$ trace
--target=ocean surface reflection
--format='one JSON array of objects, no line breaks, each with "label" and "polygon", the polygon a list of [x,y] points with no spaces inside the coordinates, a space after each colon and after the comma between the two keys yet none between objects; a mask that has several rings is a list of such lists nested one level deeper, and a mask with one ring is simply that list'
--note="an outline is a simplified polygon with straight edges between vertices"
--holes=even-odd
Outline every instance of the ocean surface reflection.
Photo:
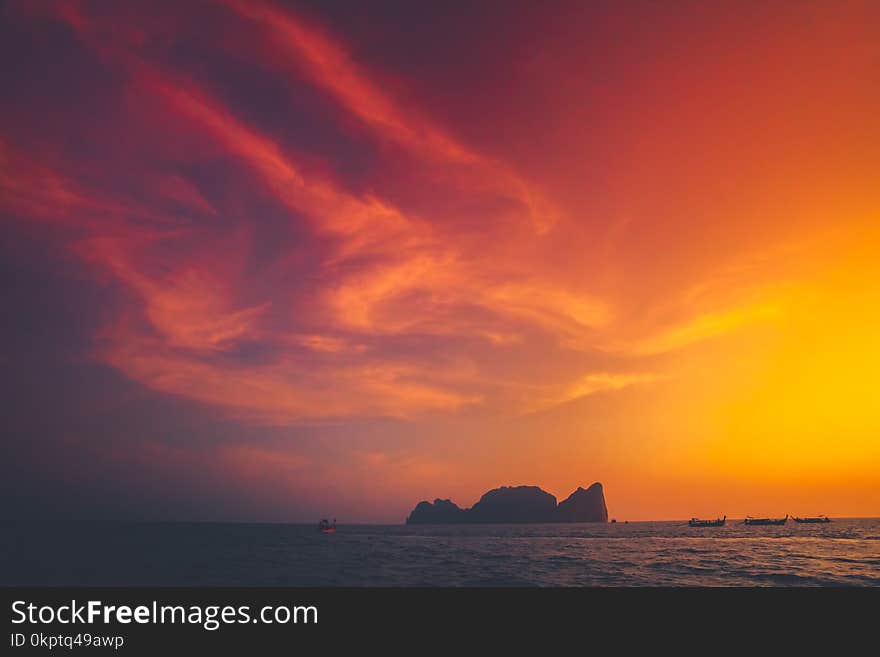
[{"label": "ocean surface reflection", "polygon": [[225,585],[295,586],[765,586],[880,585],[880,519],[836,519],[829,525],[788,525],[777,527],[748,527],[730,518],[723,528],[689,528],[686,521],[591,524],[386,526],[340,524],[336,534],[321,534],[314,525],[204,523],[168,523],[45,525],[6,525],[0,543],[0,585],[216,586]]}]

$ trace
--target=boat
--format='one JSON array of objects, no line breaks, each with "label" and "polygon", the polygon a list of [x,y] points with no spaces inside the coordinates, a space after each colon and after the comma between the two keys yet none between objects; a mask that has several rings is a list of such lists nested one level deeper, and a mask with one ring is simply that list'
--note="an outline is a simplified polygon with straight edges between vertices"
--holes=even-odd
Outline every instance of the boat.
[{"label": "boat", "polygon": [[776,519],[766,518],[758,518],[746,517],[743,524],[750,525],[762,525],[760,526],[776,525],[776,526],[785,524],[789,516],[786,513],[785,517]]},{"label": "boat", "polygon": [[691,527],[717,527],[724,526],[726,521],[726,514],[724,517],[713,520],[706,520],[695,518],[691,518],[687,524]]},{"label": "boat", "polygon": [[830,523],[832,521],[826,516],[818,516],[814,517],[794,517],[795,522],[799,523],[818,524]]},{"label": "boat", "polygon": [[334,517],[332,524],[325,518],[319,522],[319,528],[320,532],[325,533],[336,533],[336,520]]}]

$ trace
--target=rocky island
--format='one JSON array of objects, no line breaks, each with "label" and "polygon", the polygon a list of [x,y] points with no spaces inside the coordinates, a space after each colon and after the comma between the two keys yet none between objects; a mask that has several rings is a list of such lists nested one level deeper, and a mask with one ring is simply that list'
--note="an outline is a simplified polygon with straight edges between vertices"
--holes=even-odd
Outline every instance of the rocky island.
[{"label": "rocky island", "polygon": [[602,484],[597,482],[585,489],[580,487],[558,505],[555,496],[535,486],[500,487],[487,492],[470,508],[461,508],[448,499],[435,499],[433,504],[426,501],[419,502],[407,518],[406,524],[506,523],[547,523],[608,522],[608,514]]}]

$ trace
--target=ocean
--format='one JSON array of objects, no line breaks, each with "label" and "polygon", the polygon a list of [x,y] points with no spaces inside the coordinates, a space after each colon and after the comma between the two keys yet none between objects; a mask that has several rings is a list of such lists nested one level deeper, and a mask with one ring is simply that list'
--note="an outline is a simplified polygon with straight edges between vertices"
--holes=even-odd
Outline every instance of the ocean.
[{"label": "ocean", "polygon": [[336,534],[321,534],[315,525],[220,523],[110,523],[5,525],[0,540],[0,586],[252,586],[441,587],[724,586],[880,586],[880,518],[867,519],[836,519],[828,525],[799,525],[790,520],[785,526],[751,527],[731,519],[721,528],[690,528],[685,521],[596,524],[461,525],[412,526],[398,525],[339,525]]}]

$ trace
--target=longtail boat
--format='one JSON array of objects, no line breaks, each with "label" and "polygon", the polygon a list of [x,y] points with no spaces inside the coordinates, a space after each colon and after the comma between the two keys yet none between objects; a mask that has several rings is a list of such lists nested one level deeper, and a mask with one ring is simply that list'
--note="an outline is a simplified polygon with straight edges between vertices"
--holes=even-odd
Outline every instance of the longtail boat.
[{"label": "longtail boat", "polygon": [[688,523],[690,527],[717,527],[724,526],[726,519],[726,514],[724,517],[713,520],[707,520],[695,518],[691,518]]},{"label": "longtail boat", "polygon": [[784,518],[773,519],[771,518],[758,518],[746,517],[743,524],[750,525],[760,525],[764,526],[773,525],[784,525],[789,517],[787,514]]},{"label": "longtail boat", "polygon": [[794,517],[795,522],[799,523],[818,524],[830,523],[832,521],[826,516],[818,516],[814,517]]}]

